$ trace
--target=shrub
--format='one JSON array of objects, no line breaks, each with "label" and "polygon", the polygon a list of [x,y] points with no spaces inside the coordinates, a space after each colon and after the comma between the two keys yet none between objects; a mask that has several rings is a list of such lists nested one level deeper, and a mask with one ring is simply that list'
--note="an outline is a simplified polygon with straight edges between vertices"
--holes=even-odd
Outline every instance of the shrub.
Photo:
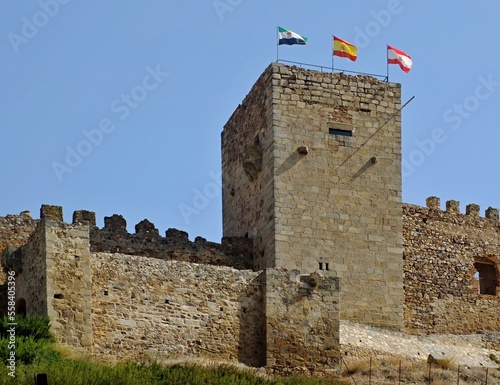
[{"label": "shrub", "polygon": [[15,334],[16,338],[21,337],[32,337],[36,340],[44,339],[42,340],[54,341],[54,337],[50,332],[50,321],[48,317],[38,316],[39,315],[31,316],[22,316],[18,315],[13,322],[6,316],[3,317],[0,322],[0,339],[7,338],[10,336],[9,331],[15,322]]}]

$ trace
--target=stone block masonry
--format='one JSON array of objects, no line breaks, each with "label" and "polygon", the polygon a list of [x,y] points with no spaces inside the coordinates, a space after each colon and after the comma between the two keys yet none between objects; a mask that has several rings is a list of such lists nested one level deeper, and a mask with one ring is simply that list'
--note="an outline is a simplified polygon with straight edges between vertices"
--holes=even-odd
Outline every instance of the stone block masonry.
[{"label": "stone block masonry", "polygon": [[[17,313],[49,315],[57,341],[101,360],[190,357],[238,361],[251,366],[266,366],[271,373],[325,374],[339,367],[339,320],[399,330],[415,334],[444,333],[480,333],[493,346],[500,346],[500,268],[500,226],[498,209],[488,208],[481,218],[479,205],[469,204],[462,215],[459,202],[449,200],[441,211],[439,198],[429,197],[426,208],[401,203],[401,86],[365,76],[324,73],[273,63],[266,69],[224,127],[222,137],[223,219],[224,236],[220,245],[198,237],[192,242],[182,230],[168,229],[163,237],[153,224],[146,219],[135,225],[135,234],[128,233],[125,219],[120,214],[105,218],[102,230],[96,226],[95,213],[83,210],[74,212],[72,224],[63,223],[62,207],[43,205],[38,221],[25,212],[18,216],[0,217],[0,251],[4,273],[16,272]],[[6,294],[0,290],[0,304],[5,304]]]},{"label": "stone block masonry", "polygon": [[273,63],[264,72],[226,124],[222,136],[223,204],[223,227],[225,236],[248,236],[254,240],[254,264],[256,268],[277,268],[298,269],[306,274],[321,270],[335,271],[341,282],[341,318],[400,330],[403,326],[403,291],[401,180],[401,116],[399,112],[401,92],[399,84],[382,82],[368,76],[348,76],[338,73],[324,73]]},{"label": "stone block masonry", "polygon": [[271,372],[281,374],[298,374],[315,375],[333,372],[338,368],[340,347],[339,338],[339,280],[331,274],[321,275],[317,273],[303,274],[298,270],[288,271],[284,269],[277,269],[267,268],[266,273],[266,331],[267,357],[266,366]]},{"label": "stone block masonry", "polygon": [[223,266],[229,266],[239,269],[252,269],[252,240],[244,237],[223,237],[221,244],[206,241],[203,237],[196,237],[194,242],[190,241],[186,232],[171,228],[167,230],[164,237],[160,236],[154,224],[145,219],[135,226],[135,234],[129,234],[126,229],[126,221],[120,214],[104,218],[105,227],[100,229],[95,226],[95,214],[91,212],[77,211],[74,216],[74,222],[81,220],[90,224],[90,233],[91,251],[96,252],[102,252],[119,253],[144,256],[167,260],[174,260]]},{"label": "stone block masonry", "polygon": [[119,254],[96,253],[92,255],[93,287],[92,293],[94,356],[108,358],[112,356],[117,359],[132,358],[138,359],[151,358],[156,359],[191,356],[242,362],[251,366],[261,366],[265,364],[263,325],[264,319],[264,298],[261,273],[224,267],[196,264],[179,261],[166,261],[152,258]]},{"label": "stone block masonry", "polygon": [[[136,234],[127,234],[124,218],[117,215],[105,219],[105,229],[95,229],[95,214],[87,211],[75,212],[72,225],[63,222],[62,208],[57,206],[42,206],[40,218],[26,243],[19,247],[9,246],[3,252],[3,268],[16,271],[17,296],[24,313],[46,315],[51,319],[53,331],[59,343],[75,349],[78,353],[107,361],[181,358],[192,357],[239,362],[256,367],[266,366],[274,373],[304,372],[317,374],[335,368],[339,351],[338,282],[333,273],[301,275],[299,271],[239,269],[218,264],[227,261],[231,250],[237,267],[248,248],[248,241],[228,238],[225,245],[213,245],[209,248],[199,239],[191,243],[184,232],[172,229],[167,230],[168,243],[150,223],[143,220],[136,228]],[[101,247],[120,248],[127,252],[143,250],[149,244],[149,254],[145,256],[117,253],[91,251],[93,239]],[[167,247],[177,252],[167,259],[160,256]],[[208,262],[202,264],[184,261],[185,255]],[[174,260],[177,255],[183,260]]]}]

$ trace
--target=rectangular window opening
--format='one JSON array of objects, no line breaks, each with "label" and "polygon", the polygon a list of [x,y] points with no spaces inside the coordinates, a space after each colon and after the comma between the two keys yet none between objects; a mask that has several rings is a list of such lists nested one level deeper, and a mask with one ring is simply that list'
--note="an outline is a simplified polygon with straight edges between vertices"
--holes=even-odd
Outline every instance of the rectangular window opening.
[{"label": "rectangular window opening", "polygon": [[337,128],[329,128],[329,134],[332,135],[336,135],[352,137],[352,130],[348,130]]}]

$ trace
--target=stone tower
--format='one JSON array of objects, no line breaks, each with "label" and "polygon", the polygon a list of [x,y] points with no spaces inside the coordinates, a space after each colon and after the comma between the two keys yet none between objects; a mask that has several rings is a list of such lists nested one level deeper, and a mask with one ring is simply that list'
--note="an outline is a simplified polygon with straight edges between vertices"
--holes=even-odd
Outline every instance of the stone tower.
[{"label": "stone tower", "polygon": [[254,268],[298,269],[303,273],[319,273],[325,276],[337,275],[340,282],[340,318],[400,330],[403,325],[403,288],[401,166],[401,91],[400,84],[384,82],[368,76],[348,76],[342,73],[324,73],[273,63],[264,72],[225,125],[222,135],[223,203],[223,236],[247,236],[254,241]]}]

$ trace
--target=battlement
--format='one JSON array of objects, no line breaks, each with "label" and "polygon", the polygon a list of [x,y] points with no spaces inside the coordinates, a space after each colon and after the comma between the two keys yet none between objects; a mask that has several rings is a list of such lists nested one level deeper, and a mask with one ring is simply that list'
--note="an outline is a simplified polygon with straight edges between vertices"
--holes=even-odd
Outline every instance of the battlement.
[{"label": "battlement", "polygon": [[[233,267],[237,269],[252,269],[252,250],[253,244],[251,239],[243,237],[223,237],[221,244],[207,241],[204,237],[197,236],[192,243],[187,232],[173,228],[167,229],[164,237],[160,235],[159,231],[151,221],[145,219],[135,225],[135,233],[131,234],[127,230],[127,222],[123,216],[116,214],[109,217],[104,217],[104,227],[100,230],[96,225],[96,216],[94,212],[83,210],[73,212],[73,225],[84,225],[89,226],[90,236],[90,251],[97,252],[121,253],[132,255],[138,255],[155,258]],[[42,205],[40,212],[40,220],[48,219],[59,222],[63,222],[63,211],[61,206]]]},{"label": "battlement", "polygon": [[[460,202],[455,200],[447,200],[446,203],[446,210],[441,212],[453,215],[460,215]],[[426,205],[427,209],[434,211],[441,211],[440,202],[440,198],[435,196],[431,196],[426,199]],[[480,206],[476,204],[472,203],[466,206],[465,215],[475,218],[480,218]],[[485,211],[484,218],[495,220],[499,220],[499,210],[490,206]]]}]

